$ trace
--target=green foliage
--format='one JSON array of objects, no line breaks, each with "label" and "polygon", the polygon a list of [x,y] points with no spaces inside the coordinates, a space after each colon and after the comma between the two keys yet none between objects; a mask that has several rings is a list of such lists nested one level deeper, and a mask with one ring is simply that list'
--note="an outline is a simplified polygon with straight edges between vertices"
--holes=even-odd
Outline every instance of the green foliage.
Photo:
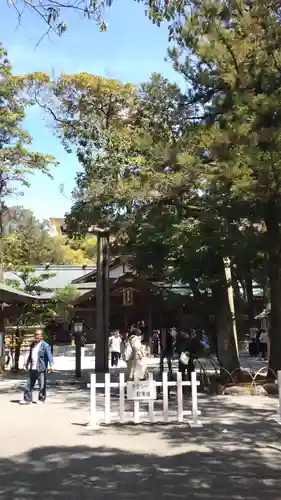
[{"label": "green foliage", "polygon": [[[25,78],[13,76],[11,66],[7,58],[7,53],[0,43],[0,72],[1,76],[0,85],[0,260],[1,258],[0,267],[1,278],[3,278],[4,260],[6,254],[6,260],[11,261],[15,257],[14,265],[26,264],[30,262],[30,256],[27,260],[25,256],[27,252],[27,240],[18,237],[20,233],[4,236],[4,216],[6,208],[6,198],[13,194],[18,193],[22,186],[29,186],[29,176],[39,171],[44,173],[50,176],[49,166],[56,163],[54,157],[49,155],[45,155],[31,151],[25,146],[31,144],[31,138],[28,133],[24,130],[23,125],[25,107],[28,103],[24,93],[26,82]],[[26,236],[30,239],[30,235],[26,232]],[[33,248],[33,252],[37,249]]]},{"label": "green foliage", "polygon": [[49,225],[47,221],[40,221],[36,219],[33,213],[20,207],[11,207],[13,208],[5,211],[3,226],[4,228],[3,249],[4,262],[6,269],[10,268],[14,270],[20,266],[37,265],[51,263],[64,263],[63,251],[54,239],[49,235]]},{"label": "green foliage", "polygon": [[2,240],[3,248],[3,259],[5,268],[14,270],[22,266],[31,266],[51,264],[58,264],[89,265],[95,263],[96,247],[96,241],[94,237],[89,237],[72,240],[62,236],[50,236],[50,225],[48,221],[39,221],[30,210],[27,210],[22,207],[15,206],[5,210],[3,217],[3,222],[4,236]]},{"label": "green foliage", "polygon": [[73,311],[73,304],[75,300],[80,295],[76,287],[72,285],[69,285],[62,288],[63,289],[56,290],[54,297],[54,301],[55,307],[53,317],[57,317],[62,320],[66,323],[70,321],[72,317]]},{"label": "green foliage", "polygon": [[7,53],[0,44],[0,71],[1,75],[0,90],[0,194],[2,203],[4,197],[17,192],[17,185],[24,186],[29,186],[28,176],[38,171],[50,175],[48,166],[55,163],[54,157],[30,151],[25,146],[31,143],[31,138],[27,132],[23,129],[22,125],[25,113],[24,112],[25,107],[28,103],[24,95],[25,83],[25,78],[20,76],[13,76],[11,66],[7,58]]},{"label": "green foliage", "polygon": [[[35,274],[35,269],[30,266],[19,266],[17,270],[12,272],[16,278],[5,279],[6,284],[36,297],[40,297],[41,294],[47,292],[51,295],[53,291],[52,289],[44,286],[43,283],[50,278],[55,276],[55,273],[50,273],[46,272],[39,275]],[[25,307],[17,321],[18,323],[23,320],[25,325],[43,324],[45,320],[51,313],[51,304],[48,302],[40,302],[35,300],[31,306]]]},{"label": "green foliage", "polygon": [[221,320],[220,332],[228,329],[229,321],[221,312],[220,303],[226,303],[220,291],[225,292],[223,257],[230,256],[236,289],[253,278],[264,283],[268,274],[271,291],[271,368],[281,368],[281,344],[280,340],[281,316],[280,298],[281,282],[281,162],[281,112],[281,59],[279,47],[281,42],[280,2],[259,0],[253,4],[242,0],[176,2],[148,2],[148,15],[157,23],[168,20],[173,45],[169,52],[175,68],[185,79],[187,89],[186,94],[159,75],[153,75],[150,81],[138,88],[86,74],[64,75],[56,82],[48,82],[48,91],[52,91],[58,106],[53,109],[58,134],[66,148],[75,147],[84,170],[78,176],[74,204],[67,220],[70,232],[83,234],[91,224],[107,225],[114,232],[116,245],[120,243],[131,253],[140,269],[148,269],[150,274],[192,283],[194,292],[201,297],[212,291],[217,317]]},{"label": "green foliage", "polygon": [[93,265],[96,260],[96,237],[86,236],[77,238],[71,238],[64,236],[55,236],[54,240],[56,244],[60,249],[64,263],[67,263],[75,265]]},{"label": "green foliage", "polygon": [[[153,75],[152,80],[138,90],[129,85],[85,74],[64,76],[57,83],[52,85],[56,100],[60,107],[55,109],[52,115],[56,117],[56,129],[67,149],[73,144],[77,149],[78,158],[84,167],[84,172],[78,175],[75,196],[75,208],[67,219],[68,225],[72,232],[83,233],[97,218],[119,224],[121,214],[134,215],[139,206],[151,202],[161,189],[168,191],[169,185],[169,177],[172,173],[176,176],[179,169],[177,154],[181,149],[184,135],[188,133],[190,128],[186,122],[189,114],[189,108],[184,97],[177,86],[171,84],[159,75]],[[134,204],[137,196],[138,204]]]},{"label": "green foliage", "polygon": [[29,266],[20,266],[17,270],[12,272],[15,274],[15,279],[6,279],[5,282],[9,285],[17,288],[22,290],[30,295],[39,296],[44,292],[50,292],[54,291],[50,288],[47,288],[42,285],[43,282],[55,276],[55,273],[47,272],[47,271],[39,275],[34,274],[36,268]]},{"label": "green foliage", "polygon": [[[44,286],[44,282],[55,276],[56,273],[46,272],[39,275],[35,273],[35,269],[30,266],[23,266],[14,272],[15,278],[5,280],[6,284],[22,291],[37,298],[44,294],[41,301],[34,301],[31,307],[26,307],[17,322],[23,319],[25,325],[43,324],[51,319],[58,319],[67,323],[71,318],[73,310],[73,304],[79,293],[75,286],[69,285],[57,290]],[[47,292],[48,298],[44,298]]]}]

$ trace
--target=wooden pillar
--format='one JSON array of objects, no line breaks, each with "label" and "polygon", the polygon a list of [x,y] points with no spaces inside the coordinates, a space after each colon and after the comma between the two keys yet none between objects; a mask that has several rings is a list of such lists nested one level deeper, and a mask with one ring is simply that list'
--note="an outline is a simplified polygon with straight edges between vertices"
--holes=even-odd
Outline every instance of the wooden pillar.
[{"label": "wooden pillar", "polygon": [[110,293],[109,286],[109,238],[107,234],[103,239],[102,250],[102,269],[103,291],[103,350],[104,364],[103,371],[108,371],[108,365],[109,347],[108,343],[109,335],[109,298]]},{"label": "wooden pillar", "polygon": [[95,360],[95,369],[96,373],[104,373],[108,371],[108,340],[109,318],[109,234],[101,231],[102,232],[97,232],[97,272],[96,295],[96,337]]},{"label": "wooden pillar", "polygon": [[102,336],[103,329],[102,320],[102,305],[103,301],[102,298],[102,286],[101,263],[101,251],[102,239],[100,234],[98,232],[97,237],[97,267],[96,278],[97,276],[96,283],[96,318],[95,353],[95,370],[98,371],[101,369],[101,357],[103,361],[102,345],[103,343]]}]

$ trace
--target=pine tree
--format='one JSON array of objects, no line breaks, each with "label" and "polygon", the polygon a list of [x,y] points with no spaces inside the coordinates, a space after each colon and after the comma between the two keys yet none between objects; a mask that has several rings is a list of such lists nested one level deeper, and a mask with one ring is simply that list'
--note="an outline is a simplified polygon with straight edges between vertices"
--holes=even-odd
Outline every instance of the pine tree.
[{"label": "pine tree", "polygon": [[[244,209],[244,217],[253,222],[265,224],[264,238],[268,260],[268,270],[271,294],[271,320],[270,331],[271,349],[269,367],[275,372],[281,368],[281,308],[280,303],[281,281],[281,240],[280,235],[281,207],[281,58],[279,49],[281,41],[280,2],[259,0],[252,2],[243,0],[207,1],[193,1],[189,2],[188,12],[174,28],[173,34],[175,46],[171,54],[177,69],[181,72],[192,89],[191,100],[199,106],[198,119],[201,123],[201,140],[193,153],[201,166],[212,190],[220,194],[216,199],[218,214],[222,207],[231,204],[236,198]],[[231,218],[238,219],[234,210]]]}]

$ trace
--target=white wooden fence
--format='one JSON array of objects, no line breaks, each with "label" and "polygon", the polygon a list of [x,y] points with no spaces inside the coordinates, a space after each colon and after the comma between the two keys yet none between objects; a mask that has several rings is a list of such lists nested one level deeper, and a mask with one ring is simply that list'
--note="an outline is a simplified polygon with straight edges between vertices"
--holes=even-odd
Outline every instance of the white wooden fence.
[{"label": "white wooden fence", "polygon": [[[119,373],[119,382],[111,382],[110,377],[110,373],[105,373],[105,381],[101,383],[96,381],[96,374],[91,374],[90,391],[90,419],[89,426],[94,428],[102,424],[118,423],[123,424],[132,422],[136,424],[147,422],[153,423],[158,422],[162,422],[166,423],[173,422],[183,423],[186,416],[190,416],[188,423],[193,427],[201,427],[202,425],[198,418],[201,413],[198,409],[198,399],[197,386],[200,384],[196,377],[196,372],[192,372],[191,377],[191,381],[183,381],[181,372],[177,372],[177,381],[168,381],[167,373],[163,373],[162,377],[162,381],[153,381],[153,373],[149,373],[149,381],[153,387],[162,388],[162,399],[156,401],[152,399],[148,401],[135,400],[130,402],[133,407],[130,411],[126,411],[126,395],[128,382],[125,382],[125,373]],[[191,411],[184,410],[183,399],[183,386],[191,386]],[[176,387],[176,411],[169,409],[169,387]],[[116,401],[112,401],[111,394],[111,388],[119,389],[119,396]],[[100,388],[104,388],[104,392],[99,401],[99,395],[96,390]],[[162,407],[161,411],[155,409],[155,405],[160,403]],[[147,411],[142,411],[139,405],[147,405]],[[103,407],[102,412],[100,409],[101,403]]]}]

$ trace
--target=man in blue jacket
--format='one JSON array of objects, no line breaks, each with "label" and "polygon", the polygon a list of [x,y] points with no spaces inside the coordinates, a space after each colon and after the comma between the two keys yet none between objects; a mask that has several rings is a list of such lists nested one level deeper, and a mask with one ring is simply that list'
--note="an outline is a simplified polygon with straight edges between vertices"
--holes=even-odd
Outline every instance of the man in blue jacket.
[{"label": "man in blue jacket", "polygon": [[46,399],[47,370],[54,371],[53,365],[54,365],[50,346],[44,340],[44,333],[42,330],[38,329],[35,334],[35,339],[31,346],[28,358],[26,364],[26,369],[29,370],[29,375],[27,384],[24,393],[23,401],[19,404],[29,404],[36,401],[32,400],[33,391],[37,380],[39,384],[39,398],[37,404],[44,403]]}]

